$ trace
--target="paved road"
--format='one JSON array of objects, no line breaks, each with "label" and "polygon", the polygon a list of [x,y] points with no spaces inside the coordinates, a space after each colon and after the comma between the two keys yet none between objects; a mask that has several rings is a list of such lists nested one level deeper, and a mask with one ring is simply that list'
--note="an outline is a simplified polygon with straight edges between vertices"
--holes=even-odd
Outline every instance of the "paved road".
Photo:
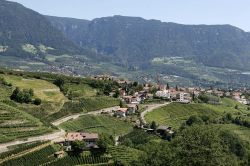
[{"label": "paved road", "polygon": [[170,104],[170,102],[166,102],[168,103],[158,104],[147,105],[145,111],[141,112],[140,117],[142,121],[142,123],[147,124],[146,120],[145,119],[145,115],[150,112],[154,111],[156,109],[166,105]]},{"label": "paved road", "polygon": [[[66,133],[64,130],[60,129],[60,131],[54,133],[42,135],[40,136],[31,137],[23,140],[22,139],[6,143],[0,144],[0,153],[7,151],[8,151],[8,146],[12,146],[21,144],[26,143],[37,141],[51,140],[52,141],[59,138],[64,137],[64,136]],[[79,118],[80,116],[87,115],[97,115],[102,113],[103,112],[110,112],[119,108],[119,106],[114,106],[116,107],[112,107],[99,110],[91,112],[85,113],[81,113],[65,117],[60,119],[53,122],[52,123],[53,125],[58,126],[62,123],[63,123],[70,120]],[[170,103],[165,103],[163,104],[156,104],[148,105],[146,109],[146,110],[141,113],[141,118],[144,124],[145,123],[146,125],[145,115],[149,112],[153,111],[153,110],[166,105]]]},{"label": "paved road", "polygon": [[121,107],[118,106],[114,106],[116,107],[112,107],[99,110],[86,113],[81,113],[73,115],[68,116],[57,120],[51,123],[55,126],[61,125],[60,124],[70,120],[72,119],[76,119],[80,117],[80,116],[87,115],[94,115],[101,114],[103,112],[112,112],[110,111],[115,110]]},{"label": "paved road", "polygon": [[[43,135],[39,136],[30,137],[26,139],[22,139],[14,141],[1,144],[0,145],[0,153],[1,153],[5,152],[9,150],[8,147],[9,146],[20,145],[18,144],[28,143],[36,141],[44,141],[49,140],[53,141],[54,140],[65,136],[66,132],[62,129],[58,128],[61,130],[59,131],[54,133],[48,134]],[[99,110],[91,112],[85,113],[81,113],[65,117],[58,120],[52,123],[53,125],[57,126],[69,120],[76,119],[80,117],[80,116],[87,115],[95,115],[100,114],[103,112],[111,112],[111,111],[116,109],[120,107],[118,106],[114,106],[116,107],[112,107]]]},{"label": "paved road", "polygon": [[64,130],[62,130],[54,133],[38,136],[30,137],[26,139],[20,140],[22,139],[14,141],[1,144],[0,145],[0,153],[10,150],[7,148],[10,146],[18,145],[20,144],[33,142],[37,141],[41,141],[52,140],[65,136],[65,134],[66,134]]}]

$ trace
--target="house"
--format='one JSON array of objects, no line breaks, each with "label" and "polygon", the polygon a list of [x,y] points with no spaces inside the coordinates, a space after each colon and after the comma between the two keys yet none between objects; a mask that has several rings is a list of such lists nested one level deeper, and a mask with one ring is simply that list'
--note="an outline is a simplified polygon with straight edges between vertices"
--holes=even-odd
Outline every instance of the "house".
[{"label": "house", "polygon": [[128,105],[128,109],[127,114],[133,114],[138,110],[138,106],[135,104],[128,104],[127,107]]},{"label": "house", "polygon": [[140,103],[142,100],[140,96],[141,95],[136,95],[138,96],[133,96],[131,99],[131,104],[140,104]]},{"label": "house", "polygon": [[176,97],[178,102],[183,103],[190,103],[191,102],[191,98],[189,93],[179,92]]},{"label": "house", "polygon": [[89,148],[98,148],[97,144],[98,138],[99,140],[99,135],[96,133],[91,133],[75,132],[71,132],[66,134],[65,141],[64,145],[66,145],[66,149],[69,151],[73,150],[71,148],[71,146],[72,142],[79,141],[84,141],[86,143],[86,147]]},{"label": "house", "polygon": [[116,112],[117,116],[122,117],[126,117],[128,109],[129,108],[119,108]]},{"label": "house", "polygon": [[156,133],[160,134],[161,135],[165,135],[163,134],[167,133],[173,134],[175,132],[173,132],[171,127],[167,126],[158,126],[156,129]]},{"label": "house", "polygon": [[160,91],[157,91],[155,95],[158,97],[163,98],[170,99],[171,98],[171,94],[170,94],[169,90],[164,90]]},{"label": "house", "polygon": [[132,101],[132,96],[123,96],[122,99],[128,104],[130,104]]},{"label": "house", "polygon": [[59,158],[63,158],[65,156],[65,152],[63,151],[58,151],[54,153],[54,157]]}]

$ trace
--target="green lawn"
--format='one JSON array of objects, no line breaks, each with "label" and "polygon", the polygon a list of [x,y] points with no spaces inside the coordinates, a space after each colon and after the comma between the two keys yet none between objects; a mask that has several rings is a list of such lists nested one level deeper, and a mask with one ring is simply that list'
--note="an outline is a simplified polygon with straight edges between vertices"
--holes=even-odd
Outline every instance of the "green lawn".
[{"label": "green lawn", "polygon": [[125,122],[117,118],[116,118],[109,116],[103,116],[99,115],[99,116],[86,115],[79,118],[78,119],[66,122],[60,125],[60,127],[68,131],[71,131],[84,130],[88,132],[92,132],[103,133],[111,135],[123,135],[128,133],[132,131],[133,128],[131,124],[127,122]]}]

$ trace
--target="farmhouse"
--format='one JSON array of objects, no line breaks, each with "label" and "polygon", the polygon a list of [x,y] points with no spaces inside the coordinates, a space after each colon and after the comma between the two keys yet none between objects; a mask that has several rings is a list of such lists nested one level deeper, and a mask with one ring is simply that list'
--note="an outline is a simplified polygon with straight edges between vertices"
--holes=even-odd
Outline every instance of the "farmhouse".
[{"label": "farmhouse", "polygon": [[127,114],[133,114],[138,110],[138,106],[135,104],[128,104],[127,107],[128,105],[128,109]]},{"label": "farmhouse", "polygon": [[128,108],[119,108],[116,112],[117,116],[122,117],[126,117],[128,110]]},{"label": "farmhouse", "polygon": [[71,133],[67,133],[67,136],[66,134],[64,145],[68,146],[67,147],[67,150],[71,151],[71,146],[72,142],[79,141],[84,141],[86,143],[86,147],[89,148],[98,148],[97,144],[98,138],[99,140],[99,135],[96,133],[90,133],[74,132],[69,132]]}]

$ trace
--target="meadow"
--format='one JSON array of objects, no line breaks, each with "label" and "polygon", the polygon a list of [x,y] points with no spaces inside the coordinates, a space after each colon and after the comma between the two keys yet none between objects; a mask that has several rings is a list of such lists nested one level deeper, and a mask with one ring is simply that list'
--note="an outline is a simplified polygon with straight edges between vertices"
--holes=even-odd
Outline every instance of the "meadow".
[{"label": "meadow", "polygon": [[55,102],[59,102],[60,103],[65,101],[66,100],[65,96],[61,93],[59,88],[55,85],[47,81],[39,79],[29,78],[24,78],[20,76],[10,75],[0,75],[2,77],[9,83],[11,83],[14,87],[18,87],[22,89],[33,89],[35,97],[37,97],[45,101]]}]

